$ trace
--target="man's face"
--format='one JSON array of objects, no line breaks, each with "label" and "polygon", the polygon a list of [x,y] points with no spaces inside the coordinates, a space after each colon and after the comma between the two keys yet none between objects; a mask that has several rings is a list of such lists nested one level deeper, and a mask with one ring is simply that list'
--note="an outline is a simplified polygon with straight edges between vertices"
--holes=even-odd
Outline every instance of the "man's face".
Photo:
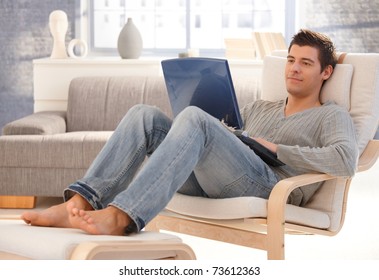
[{"label": "man's face", "polygon": [[293,45],[287,57],[287,61],[285,71],[285,80],[288,93],[299,98],[314,95],[318,97],[324,80],[328,79],[332,72],[332,67],[327,67],[325,70],[321,71],[321,65],[318,56],[318,49],[308,46]]}]

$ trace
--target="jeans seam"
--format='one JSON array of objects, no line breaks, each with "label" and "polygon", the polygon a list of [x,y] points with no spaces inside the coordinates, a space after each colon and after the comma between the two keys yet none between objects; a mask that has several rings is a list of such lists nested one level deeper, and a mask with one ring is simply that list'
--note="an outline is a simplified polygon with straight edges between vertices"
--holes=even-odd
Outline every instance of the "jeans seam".
[{"label": "jeans seam", "polygon": [[[129,163],[115,179],[104,188],[104,191],[105,193],[109,191],[109,189],[113,188],[116,184],[120,182],[121,179],[128,171],[134,164],[137,159],[138,159],[141,152],[144,148],[147,150],[146,141],[136,150],[136,151],[132,159]],[[145,131],[146,138],[152,134],[154,130],[154,129],[152,129],[148,132]],[[167,133],[166,129],[162,128],[156,128],[155,130],[158,130],[162,132],[166,132]]]},{"label": "jeans seam", "polygon": [[[193,140],[192,140],[200,128],[196,128],[198,129],[194,130],[190,137],[186,138],[190,141],[186,141],[186,143],[178,152],[172,161],[170,165],[166,168],[158,175],[156,177],[154,181],[155,182],[160,180],[160,178],[164,177],[168,169],[171,168],[174,163],[178,160],[179,156],[182,152]],[[131,205],[126,212],[130,213],[134,218],[133,220],[137,223],[137,219],[142,219],[136,215],[134,211],[135,206]],[[138,198],[138,202],[137,200],[134,205],[138,205],[144,201],[145,197],[148,193],[146,191],[143,195]],[[140,224],[137,224],[137,227],[140,228]],[[146,221],[143,222],[146,224]],[[149,188],[151,187],[150,185]],[[114,203],[116,202],[111,202]]]},{"label": "jeans seam", "polygon": [[105,187],[104,186],[104,191],[101,193],[106,193],[116,185],[127,172],[132,165],[133,167],[134,162],[136,161],[144,147],[145,147],[145,144],[144,144],[139,147],[134,155],[134,156],[127,166],[123,169],[117,177]]}]

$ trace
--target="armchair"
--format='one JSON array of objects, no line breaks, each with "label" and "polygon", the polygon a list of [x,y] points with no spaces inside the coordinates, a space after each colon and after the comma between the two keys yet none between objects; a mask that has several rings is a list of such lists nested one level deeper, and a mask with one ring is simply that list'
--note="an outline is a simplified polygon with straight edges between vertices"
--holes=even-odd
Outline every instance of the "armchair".
[{"label": "armchair", "polygon": [[[254,197],[246,197],[222,199],[213,199],[176,194],[165,210],[149,224],[148,228],[154,230],[161,229],[250,247],[267,251],[267,259],[285,259],[285,233],[302,233],[332,236],[337,234],[343,226],[347,203],[349,188],[352,178],[342,177],[335,177],[325,174],[305,174],[280,181],[274,188],[268,200]],[[340,57],[344,64],[338,64],[332,76],[323,87],[321,95],[322,101],[331,100],[348,109],[353,119],[357,134],[360,153],[358,172],[364,171],[373,166],[379,155],[379,140],[373,139],[378,127],[379,115],[379,54],[345,54]],[[280,57],[266,56],[264,62],[261,98],[271,100],[283,98],[279,93],[285,93],[284,70],[286,59]],[[324,182],[322,186],[304,207],[285,204],[291,191],[301,186],[305,186],[315,182]]]}]

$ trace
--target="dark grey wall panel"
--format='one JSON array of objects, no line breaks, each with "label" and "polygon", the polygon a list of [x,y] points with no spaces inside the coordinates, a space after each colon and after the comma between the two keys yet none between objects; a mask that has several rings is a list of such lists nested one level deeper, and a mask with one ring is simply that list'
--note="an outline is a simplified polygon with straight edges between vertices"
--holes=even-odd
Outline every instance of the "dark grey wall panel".
[{"label": "dark grey wall panel", "polygon": [[49,15],[51,11],[58,9],[64,10],[67,13],[70,25],[67,34],[67,41],[71,40],[74,36],[75,8],[75,1],[61,0],[40,0],[36,1],[22,0],[1,0],[0,5],[0,130],[8,122],[24,116],[33,112],[33,71],[32,60],[38,58],[46,57],[50,55],[53,41],[48,27]]}]

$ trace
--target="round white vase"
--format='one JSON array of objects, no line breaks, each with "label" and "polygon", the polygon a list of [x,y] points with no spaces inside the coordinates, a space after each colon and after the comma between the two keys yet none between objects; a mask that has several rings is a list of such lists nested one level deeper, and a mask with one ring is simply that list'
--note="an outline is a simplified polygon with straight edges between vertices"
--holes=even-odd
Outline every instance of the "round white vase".
[{"label": "round white vase", "polygon": [[135,59],[140,57],[142,50],[143,44],[141,35],[138,29],[134,24],[132,18],[128,18],[128,19],[121,31],[118,38],[118,44],[117,46],[119,54],[123,59]]}]

